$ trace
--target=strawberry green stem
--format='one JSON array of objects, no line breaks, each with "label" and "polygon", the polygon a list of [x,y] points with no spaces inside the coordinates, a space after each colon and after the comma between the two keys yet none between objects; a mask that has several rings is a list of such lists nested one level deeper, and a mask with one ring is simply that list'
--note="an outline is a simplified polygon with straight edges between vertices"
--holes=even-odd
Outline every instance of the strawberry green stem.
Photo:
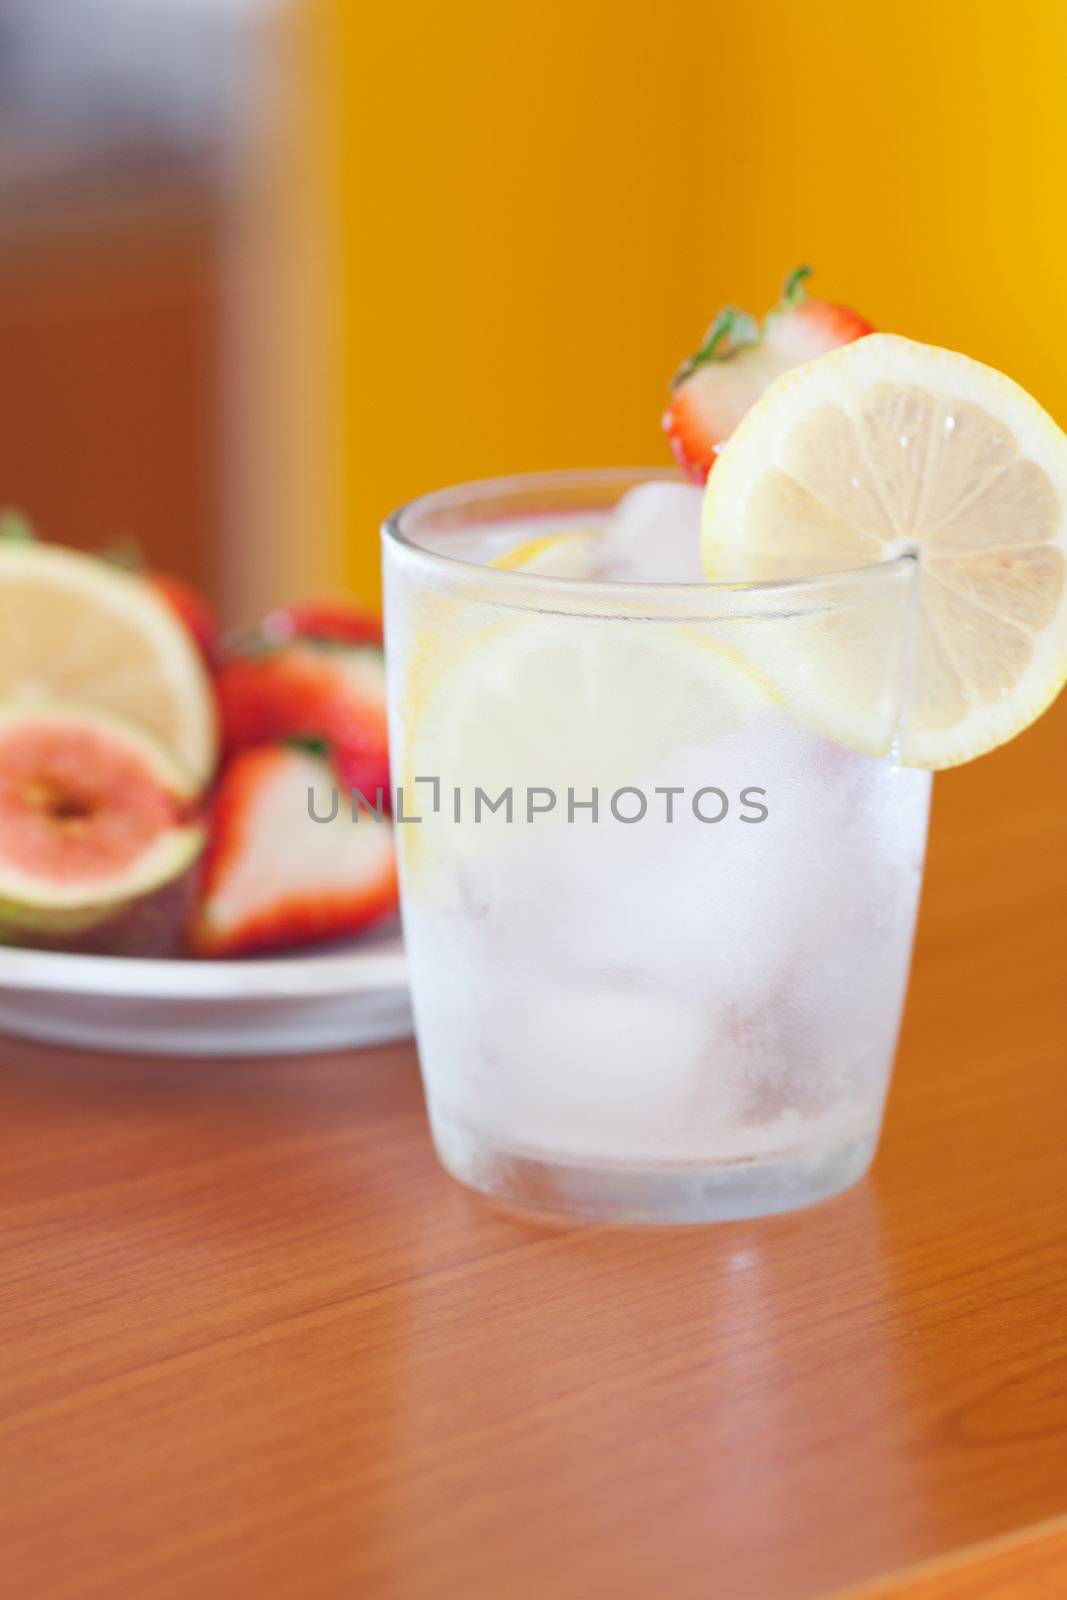
[{"label": "strawberry green stem", "polygon": [[133,574],[142,574],[146,568],[143,552],[135,540],[124,536],[115,539],[100,552],[101,558],[111,565]]},{"label": "strawberry green stem", "polygon": [[779,309],[783,310],[790,309],[806,297],[805,282],[813,273],[813,269],[807,265],[799,265],[791,271],[785,282]]},{"label": "strawberry green stem", "polygon": [[9,543],[34,543],[36,537],[31,525],[23,514],[13,509],[2,509],[0,513],[0,542]]},{"label": "strawberry green stem", "polygon": [[676,388],[699,368],[713,361],[726,359],[744,346],[757,341],[759,330],[755,320],[746,312],[727,306],[720,311],[708,329],[698,350],[682,364],[672,379],[671,387]]},{"label": "strawberry green stem", "polygon": [[312,736],[291,735],[279,741],[290,748],[302,751],[313,756],[324,759],[329,757],[331,747],[328,740]]}]

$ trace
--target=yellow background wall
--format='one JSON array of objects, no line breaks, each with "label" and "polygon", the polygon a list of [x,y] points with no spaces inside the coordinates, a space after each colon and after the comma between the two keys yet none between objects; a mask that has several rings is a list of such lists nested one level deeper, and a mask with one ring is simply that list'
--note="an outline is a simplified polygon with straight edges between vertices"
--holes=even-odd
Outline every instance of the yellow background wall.
[{"label": "yellow background wall", "polygon": [[1063,329],[1067,284],[1067,4],[1060,0],[900,0],[878,7],[859,0],[734,0],[552,0],[540,6],[504,0],[409,0],[385,7],[359,0],[308,0],[289,46],[307,100],[290,181],[327,197],[329,213],[308,248],[326,252],[334,321],[312,401],[304,384],[300,425],[317,442],[305,475],[336,471],[335,493],[324,496],[292,466],[297,503],[331,507],[306,575],[321,584],[339,573],[367,599],[377,595],[377,525],[385,509],[418,491],[467,476],[552,465],[666,460],[658,426],[666,378],[724,299],[766,308],[787,269],[802,259],[818,266],[815,291],[852,302],[879,326],[963,349],[1010,371],[1067,422],[1067,369]]}]

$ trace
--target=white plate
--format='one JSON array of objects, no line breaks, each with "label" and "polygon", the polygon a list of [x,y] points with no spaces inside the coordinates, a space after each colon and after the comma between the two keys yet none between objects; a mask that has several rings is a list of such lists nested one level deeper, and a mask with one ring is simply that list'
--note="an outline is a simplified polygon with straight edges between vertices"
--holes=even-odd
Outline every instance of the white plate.
[{"label": "white plate", "polygon": [[0,948],[0,1031],[36,1040],[91,1049],[174,1055],[290,1054],[373,1044],[409,1036],[413,1029],[400,931],[391,929],[324,953],[230,961],[155,960]]}]

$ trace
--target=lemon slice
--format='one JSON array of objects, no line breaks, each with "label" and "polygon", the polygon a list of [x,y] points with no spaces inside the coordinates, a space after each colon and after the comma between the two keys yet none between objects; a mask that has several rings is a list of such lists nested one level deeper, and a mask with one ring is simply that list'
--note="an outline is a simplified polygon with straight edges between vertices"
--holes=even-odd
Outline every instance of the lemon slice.
[{"label": "lemon slice", "polygon": [[217,736],[213,691],[196,649],[180,622],[146,582],[97,558],[56,546],[0,543],[0,698],[23,702],[46,697],[101,709],[121,716],[152,733],[185,765],[199,788],[208,780],[216,760]]},{"label": "lemon slice", "polygon": [[487,563],[491,567],[529,572],[543,576],[579,579],[591,576],[594,569],[595,542],[601,530],[584,528],[528,539],[507,550]]},{"label": "lemon slice", "polygon": [[[959,354],[888,335],[872,335],[786,373],[766,391],[724,448],[709,478],[703,517],[704,570],[718,578],[771,579],[827,573],[914,555],[916,595],[898,736],[900,757],[906,764],[938,769],[970,760],[1016,736],[1047,708],[1067,677],[1067,438],[1034,400],[1004,375]],[[871,577],[858,610],[848,604],[844,582],[839,606],[794,629],[789,661],[757,647],[755,655],[796,710],[843,743],[884,750],[890,738],[887,688],[879,715],[867,716],[873,677],[863,652],[893,608],[880,607],[877,588],[899,592],[890,573]]]}]

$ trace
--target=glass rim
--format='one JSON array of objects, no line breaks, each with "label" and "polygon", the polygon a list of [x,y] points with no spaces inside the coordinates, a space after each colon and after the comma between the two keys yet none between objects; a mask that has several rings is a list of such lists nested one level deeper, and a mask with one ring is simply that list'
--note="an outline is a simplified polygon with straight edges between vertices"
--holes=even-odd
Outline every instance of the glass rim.
[{"label": "glass rim", "polygon": [[475,588],[494,603],[523,610],[554,611],[602,616],[668,614],[675,620],[706,620],[743,614],[780,615],[836,609],[871,597],[870,589],[893,583],[917,566],[917,555],[907,551],[878,562],[787,578],[690,582],[552,577],[519,569],[494,567],[425,547],[404,530],[413,513],[473,509],[480,503],[546,490],[661,482],[691,482],[682,471],[668,467],[616,467],[537,470],[464,481],[412,497],[389,513],[380,525],[383,543],[420,569],[462,589]]}]

